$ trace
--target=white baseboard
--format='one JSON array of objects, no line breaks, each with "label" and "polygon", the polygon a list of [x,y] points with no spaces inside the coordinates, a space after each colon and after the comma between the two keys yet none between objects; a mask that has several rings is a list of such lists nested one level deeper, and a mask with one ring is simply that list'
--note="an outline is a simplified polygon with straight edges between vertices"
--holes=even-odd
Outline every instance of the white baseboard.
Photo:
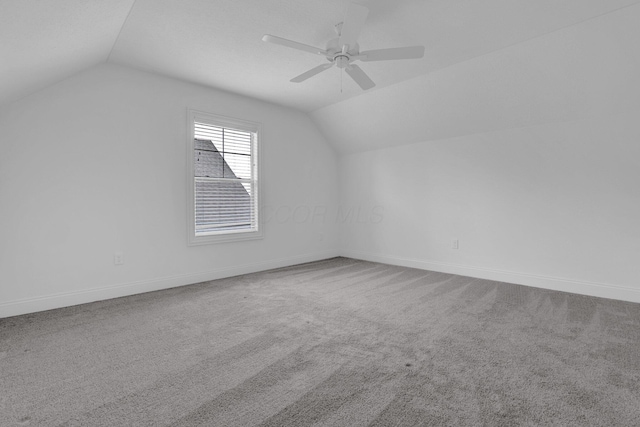
[{"label": "white baseboard", "polygon": [[640,303],[640,289],[610,284],[598,283],[554,277],[477,267],[453,264],[429,260],[420,260],[395,257],[349,250],[341,250],[340,255],[346,257],[368,261],[453,274],[491,280],[517,284],[534,287],[578,294],[626,301]]},{"label": "white baseboard", "polygon": [[339,256],[338,251],[327,251],[253,263],[242,265],[215,269],[207,271],[177,275],[120,284],[110,286],[21,299],[0,303],[0,318],[13,316],[98,301],[165,289],[262,271],[331,258]]},{"label": "white baseboard", "polygon": [[0,318],[13,316],[131,295],[165,289],[278,268],[340,256],[369,261],[473,277],[579,294],[640,303],[640,289],[614,285],[508,271],[446,263],[436,261],[411,259],[347,250],[315,253],[236,266],[139,281],[98,288],[27,298],[0,303]]}]

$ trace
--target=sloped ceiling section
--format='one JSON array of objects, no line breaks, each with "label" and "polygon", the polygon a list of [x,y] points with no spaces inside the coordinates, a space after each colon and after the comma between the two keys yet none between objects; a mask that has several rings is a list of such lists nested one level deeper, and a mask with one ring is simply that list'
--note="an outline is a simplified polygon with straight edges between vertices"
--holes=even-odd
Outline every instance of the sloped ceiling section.
[{"label": "sloped ceiling section", "polygon": [[336,67],[298,84],[288,82],[293,77],[327,61],[322,57],[260,41],[266,32],[322,48],[335,36],[334,26],[342,21],[349,0],[55,0],[0,0],[0,106],[99,63],[111,62],[253,97],[308,112],[325,135],[341,151],[352,151],[550,121],[567,120],[603,109],[630,108],[638,102],[638,29],[640,0],[355,0],[369,8],[369,16],[359,40],[361,50],[420,44],[426,47],[425,57],[419,60],[368,62],[361,65],[378,85],[365,93]]},{"label": "sloped ceiling section", "polygon": [[557,122],[640,109],[640,5],[635,5],[557,31],[372,92],[312,112],[313,119],[340,151],[350,152],[526,126],[544,123]]},{"label": "sloped ceiling section", "polygon": [[115,0],[103,1],[69,0],[44,1],[39,0],[2,0],[0,4],[0,105],[10,102],[97,64],[106,61],[129,12],[135,0]]},{"label": "sloped ceiling section", "polygon": [[[333,68],[300,84],[289,83],[290,79],[326,61],[323,57],[263,42],[261,36],[268,33],[323,48],[329,40],[335,37],[334,26],[342,21],[350,0],[137,0],[110,57],[110,61],[259,98],[309,112],[362,94],[362,90],[338,69]],[[362,64],[379,89],[571,25],[634,3],[639,0],[394,0],[355,0],[369,8],[369,15],[359,39],[361,50],[423,44],[427,49],[423,60],[369,62]]]}]

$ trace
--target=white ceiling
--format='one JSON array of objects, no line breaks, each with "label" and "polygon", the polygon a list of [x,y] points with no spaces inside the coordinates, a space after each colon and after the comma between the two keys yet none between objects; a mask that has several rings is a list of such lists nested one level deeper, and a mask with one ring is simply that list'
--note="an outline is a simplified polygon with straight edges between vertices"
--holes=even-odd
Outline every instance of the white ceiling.
[{"label": "white ceiling", "polygon": [[640,4],[608,14],[459,63],[319,109],[311,113],[312,119],[341,152],[356,151],[521,127],[596,117],[640,109]]},{"label": "white ceiling", "polygon": [[291,78],[323,62],[324,58],[260,41],[265,32],[320,47],[334,36],[334,25],[341,21],[349,0],[0,0],[0,104],[4,104],[102,62],[112,62],[250,96],[309,112],[324,134],[344,152],[387,145],[525,125],[542,121],[565,120],[612,103],[638,104],[639,47],[640,0],[358,0],[371,9],[359,42],[362,50],[421,44],[426,47],[425,59],[362,63],[362,67],[378,85],[364,93],[346,75],[340,92],[340,71],[336,67],[300,84],[289,83]]}]

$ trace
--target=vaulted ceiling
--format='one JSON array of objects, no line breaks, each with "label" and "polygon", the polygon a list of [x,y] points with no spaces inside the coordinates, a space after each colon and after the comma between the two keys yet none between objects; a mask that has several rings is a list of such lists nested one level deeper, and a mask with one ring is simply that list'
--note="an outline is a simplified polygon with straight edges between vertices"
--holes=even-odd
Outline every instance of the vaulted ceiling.
[{"label": "vaulted ceiling", "polygon": [[378,85],[365,93],[336,67],[300,84],[290,83],[291,78],[325,61],[322,57],[260,41],[265,32],[322,48],[334,36],[334,26],[342,20],[349,0],[55,0],[8,0],[0,2],[0,104],[5,104],[97,64],[108,62],[140,69],[273,102],[308,112],[327,138],[341,151],[351,151],[554,121],[570,120],[587,115],[640,107],[640,0],[357,0],[369,8],[369,16],[358,42],[362,50],[422,44],[427,49],[423,60],[370,62],[360,65]]}]

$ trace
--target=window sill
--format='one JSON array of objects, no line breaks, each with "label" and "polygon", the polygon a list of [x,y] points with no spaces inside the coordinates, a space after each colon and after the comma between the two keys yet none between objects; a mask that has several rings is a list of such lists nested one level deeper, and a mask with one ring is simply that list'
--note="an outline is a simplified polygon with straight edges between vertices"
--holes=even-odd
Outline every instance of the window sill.
[{"label": "window sill", "polygon": [[263,239],[263,234],[261,230],[259,231],[235,233],[218,234],[199,236],[190,236],[188,243],[189,246],[195,246],[242,241]]}]

